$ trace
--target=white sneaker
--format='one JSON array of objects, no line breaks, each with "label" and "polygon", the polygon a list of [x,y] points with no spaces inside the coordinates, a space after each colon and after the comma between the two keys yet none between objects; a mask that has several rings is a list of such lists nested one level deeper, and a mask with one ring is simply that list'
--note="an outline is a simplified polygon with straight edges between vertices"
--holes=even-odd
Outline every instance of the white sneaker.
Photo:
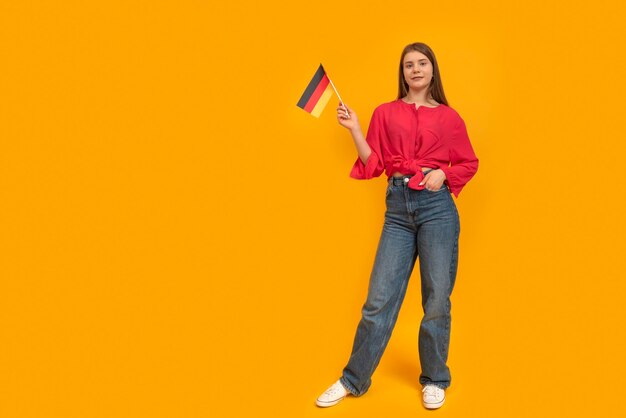
[{"label": "white sneaker", "polygon": [[445,391],[439,387],[435,385],[425,385],[422,390],[423,394],[423,404],[425,408],[430,409],[436,409],[442,406],[445,400]]},{"label": "white sneaker", "polygon": [[341,384],[339,380],[331,386],[321,395],[320,395],[316,401],[316,405],[320,407],[329,407],[334,405],[338,403],[348,395],[349,393],[342,384]]}]

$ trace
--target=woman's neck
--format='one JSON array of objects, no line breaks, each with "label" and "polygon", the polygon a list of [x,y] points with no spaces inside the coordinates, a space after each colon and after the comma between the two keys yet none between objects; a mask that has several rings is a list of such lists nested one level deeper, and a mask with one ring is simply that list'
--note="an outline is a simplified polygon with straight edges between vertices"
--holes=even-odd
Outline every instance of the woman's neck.
[{"label": "woman's neck", "polygon": [[407,94],[403,99],[405,101],[409,103],[414,103],[418,105],[435,105],[439,104],[428,94],[428,91],[420,91],[416,92],[411,90]]}]

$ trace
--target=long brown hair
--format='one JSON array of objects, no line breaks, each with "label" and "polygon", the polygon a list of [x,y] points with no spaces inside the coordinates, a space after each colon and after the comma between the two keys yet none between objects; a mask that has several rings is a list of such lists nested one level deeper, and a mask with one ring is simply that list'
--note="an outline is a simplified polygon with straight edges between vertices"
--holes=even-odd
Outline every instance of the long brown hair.
[{"label": "long brown hair", "polygon": [[403,65],[403,61],[406,54],[410,52],[415,51],[422,53],[429,59],[433,66],[433,76],[428,88],[428,93],[435,101],[448,105],[444,92],[439,69],[435,55],[431,48],[427,45],[421,42],[417,42],[407,45],[404,49],[401,56],[399,67],[398,99],[402,99],[409,91],[408,86],[404,78]]}]

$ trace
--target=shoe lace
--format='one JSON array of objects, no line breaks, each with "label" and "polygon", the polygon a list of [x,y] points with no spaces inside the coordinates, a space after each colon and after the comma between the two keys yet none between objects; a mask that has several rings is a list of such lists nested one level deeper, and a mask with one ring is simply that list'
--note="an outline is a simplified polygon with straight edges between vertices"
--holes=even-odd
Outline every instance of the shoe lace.
[{"label": "shoe lace", "polygon": [[422,390],[422,392],[424,392],[426,396],[431,396],[435,397],[436,396],[438,392],[438,388],[434,385],[426,385]]},{"label": "shoe lace", "polygon": [[339,389],[337,386],[331,386],[326,392],[327,394],[333,396],[331,395],[336,395],[338,393]]}]

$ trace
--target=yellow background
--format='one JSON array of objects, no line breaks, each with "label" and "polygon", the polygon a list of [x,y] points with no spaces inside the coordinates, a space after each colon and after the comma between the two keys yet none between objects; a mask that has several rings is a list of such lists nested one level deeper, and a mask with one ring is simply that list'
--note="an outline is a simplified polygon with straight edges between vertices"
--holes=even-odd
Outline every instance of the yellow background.
[{"label": "yellow background", "polygon": [[375,105],[395,99],[398,58],[404,45],[420,40],[435,49],[449,103],[463,116],[481,167],[456,201],[461,216],[460,265],[452,300],[451,387],[439,416],[623,416],[625,388],[624,214],[624,85],[623,8],[618,1],[475,1],[401,2],[359,1],[273,2],[134,1],[3,1],[0,8],[0,417],[365,417],[426,415],[420,403],[417,329],[421,313],[418,269],[414,272],[395,332],[366,395],[326,410],[315,408],[314,399],[338,378],[350,352],[383,220],[385,177],[360,182],[347,176],[357,155],[348,132],[336,123],[334,97],[318,121],[295,105],[321,61],[346,102],[356,110],[365,131]]}]

